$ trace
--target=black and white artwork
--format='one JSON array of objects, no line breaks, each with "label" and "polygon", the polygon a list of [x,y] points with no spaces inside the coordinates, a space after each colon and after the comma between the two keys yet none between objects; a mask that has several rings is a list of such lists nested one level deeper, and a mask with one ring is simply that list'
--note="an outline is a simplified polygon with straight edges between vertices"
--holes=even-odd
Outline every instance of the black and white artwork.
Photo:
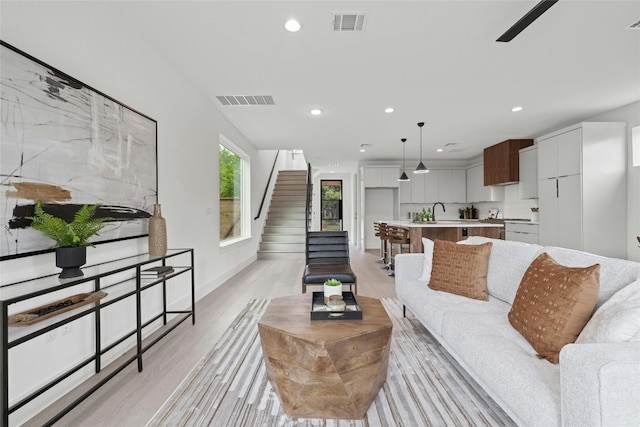
[{"label": "black and white artwork", "polygon": [[148,220],[157,201],[157,122],[1,41],[0,43],[0,184],[0,222],[3,226],[0,247],[0,259],[7,259],[50,250],[54,242],[39,232],[31,228],[29,219],[37,202],[41,202],[44,210],[71,221],[76,211],[84,204],[101,204],[95,216],[113,218],[93,241],[104,242],[147,235]]}]

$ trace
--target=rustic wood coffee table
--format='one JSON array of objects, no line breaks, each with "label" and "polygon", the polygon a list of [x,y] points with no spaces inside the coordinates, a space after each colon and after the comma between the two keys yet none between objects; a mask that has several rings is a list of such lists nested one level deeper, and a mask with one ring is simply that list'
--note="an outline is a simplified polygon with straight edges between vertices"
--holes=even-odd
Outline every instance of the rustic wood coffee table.
[{"label": "rustic wood coffee table", "polygon": [[278,395],[286,414],[292,418],[360,419],[364,417],[368,408],[375,398],[386,379],[391,340],[392,323],[380,301],[376,299],[362,296],[356,297],[364,315],[362,320],[310,320],[311,294],[273,299],[258,324],[267,374],[273,388]]}]

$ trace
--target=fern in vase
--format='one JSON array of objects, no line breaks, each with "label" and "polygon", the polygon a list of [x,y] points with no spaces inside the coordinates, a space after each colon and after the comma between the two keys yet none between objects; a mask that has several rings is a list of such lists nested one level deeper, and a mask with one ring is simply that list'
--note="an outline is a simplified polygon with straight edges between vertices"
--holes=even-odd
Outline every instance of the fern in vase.
[{"label": "fern in vase", "polygon": [[56,241],[56,247],[73,247],[94,246],[89,240],[92,236],[97,235],[100,230],[105,226],[104,222],[112,218],[93,218],[99,204],[85,205],[75,213],[73,221],[69,223],[62,219],[45,212],[42,208],[41,203],[37,201],[34,212],[34,216],[27,218],[32,220],[32,227]]}]

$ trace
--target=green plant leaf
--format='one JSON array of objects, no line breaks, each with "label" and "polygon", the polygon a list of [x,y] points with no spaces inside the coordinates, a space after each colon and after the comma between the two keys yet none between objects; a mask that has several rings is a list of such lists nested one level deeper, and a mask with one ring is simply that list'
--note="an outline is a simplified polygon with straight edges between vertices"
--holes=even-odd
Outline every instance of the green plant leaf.
[{"label": "green plant leaf", "polygon": [[99,204],[85,205],[75,213],[73,221],[68,223],[62,219],[45,212],[42,208],[41,203],[37,202],[35,208],[33,217],[27,217],[32,220],[32,227],[37,230],[42,232],[49,237],[55,240],[58,247],[70,247],[93,246],[89,239],[96,234],[105,226],[104,222],[113,218],[93,218]]}]

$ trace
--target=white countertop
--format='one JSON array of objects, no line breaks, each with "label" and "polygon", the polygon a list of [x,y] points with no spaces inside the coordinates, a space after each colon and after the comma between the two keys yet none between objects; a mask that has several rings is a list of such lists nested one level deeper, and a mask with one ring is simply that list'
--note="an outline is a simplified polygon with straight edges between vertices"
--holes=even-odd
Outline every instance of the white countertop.
[{"label": "white countertop", "polygon": [[459,228],[463,227],[465,228],[488,227],[503,227],[503,224],[487,223],[481,222],[478,220],[436,220],[435,222],[423,223],[415,223],[409,220],[381,220],[377,222],[383,222],[389,225],[400,227],[413,228],[438,228],[455,227]]}]

